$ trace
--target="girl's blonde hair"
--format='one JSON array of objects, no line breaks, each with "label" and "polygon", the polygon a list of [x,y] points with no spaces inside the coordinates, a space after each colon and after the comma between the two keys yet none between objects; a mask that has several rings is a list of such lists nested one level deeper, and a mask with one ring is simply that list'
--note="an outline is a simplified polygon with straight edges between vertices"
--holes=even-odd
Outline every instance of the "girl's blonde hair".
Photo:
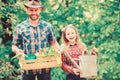
[{"label": "girl's blonde hair", "polygon": [[79,36],[79,34],[76,28],[71,24],[69,25],[68,25],[62,29],[62,36],[61,40],[64,46],[67,47],[68,45],[68,40],[66,38],[66,34],[65,34],[67,29],[70,28],[74,29],[76,34],[76,43],[78,47],[81,52],[84,51],[84,50],[86,47],[84,43],[82,41]]}]

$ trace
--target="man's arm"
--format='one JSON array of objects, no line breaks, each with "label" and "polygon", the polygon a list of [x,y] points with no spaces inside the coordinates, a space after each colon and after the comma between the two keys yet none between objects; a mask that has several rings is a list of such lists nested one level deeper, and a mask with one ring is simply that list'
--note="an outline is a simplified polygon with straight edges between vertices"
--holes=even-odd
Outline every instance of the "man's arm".
[{"label": "man's arm", "polygon": [[60,47],[57,41],[55,40],[51,41],[50,40],[50,45],[53,46],[57,53],[60,49]]}]

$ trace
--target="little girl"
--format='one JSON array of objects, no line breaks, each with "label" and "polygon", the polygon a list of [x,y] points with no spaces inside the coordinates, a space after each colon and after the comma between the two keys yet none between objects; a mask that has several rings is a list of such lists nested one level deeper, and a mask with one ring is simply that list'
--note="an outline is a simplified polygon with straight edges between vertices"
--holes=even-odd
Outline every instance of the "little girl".
[{"label": "little girl", "polygon": [[[77,29],[71,24],[62,29],[62,41],[63,45],[62,45],[73,59],[78,59],[79,55],[80,56],[83,52],[84,54],[87,53],[87,49],[86,46],[81,40],[78,33]],[[71,62],[64,54],[63,52],[62,54],[62,68],[66,73],[66,80],[87,80],[84,78],[80,78],[80,74],[79,76],[80,70],[76,68],[75,67]],[[96,54],[98,52],[96,48],[93,48],[91,54]],[[76,63],[79,64],[78,60],[75,60]]]}]

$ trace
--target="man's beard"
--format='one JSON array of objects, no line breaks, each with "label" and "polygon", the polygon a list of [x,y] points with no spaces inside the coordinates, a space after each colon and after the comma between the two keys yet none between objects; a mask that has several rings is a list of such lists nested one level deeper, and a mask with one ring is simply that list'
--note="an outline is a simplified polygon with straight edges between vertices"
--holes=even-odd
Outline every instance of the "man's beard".
[{"label": "man's beard", "polygon": [[29,15],[29,18],[33,21],[35,21],[39,19],[39,15],[37,14],[33,14]]}]

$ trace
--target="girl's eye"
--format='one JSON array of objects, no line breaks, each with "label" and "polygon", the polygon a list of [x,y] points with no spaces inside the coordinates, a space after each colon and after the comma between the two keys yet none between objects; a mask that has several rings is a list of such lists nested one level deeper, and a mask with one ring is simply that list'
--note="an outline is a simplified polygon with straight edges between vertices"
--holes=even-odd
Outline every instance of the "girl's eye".
[{"label": "girl's eye", "polygon": [[67,35],[69,35],[68,33]]},{"label": "girl's eye", "polygon": [[70,33],[74,34],[76,33],[72,32]]},{"label": "girl's eye", "polygon": [[69,35],[69,33],[65,34],[68,35]]}]

